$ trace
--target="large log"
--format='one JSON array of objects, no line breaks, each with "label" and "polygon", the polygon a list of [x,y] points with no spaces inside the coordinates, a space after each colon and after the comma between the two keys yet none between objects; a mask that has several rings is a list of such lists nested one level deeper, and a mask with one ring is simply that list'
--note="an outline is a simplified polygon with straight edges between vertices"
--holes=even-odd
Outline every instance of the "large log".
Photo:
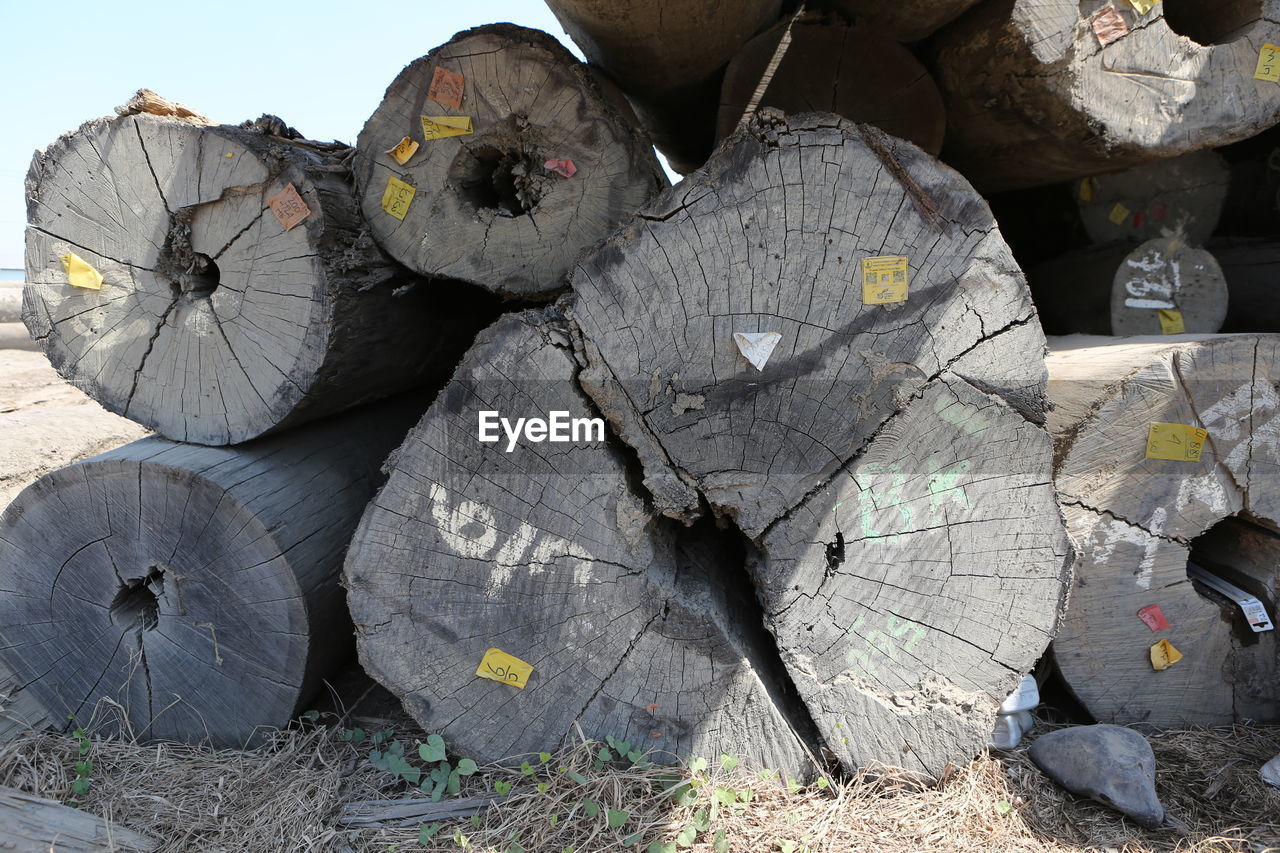
[{"label": "large log", "polygon": [[600,67],[630,98],[650,135],[676,171],[686,175],[704,163],[715,142],[715,108],[724,67],[747,40],[779,19],[781,0],[686,0],[680,3],[657,5],[639,0],[546,0],[548,6],[591,64]]},{"label": "large log", "polygon": [[[349,148],[297,139],[277,118],[238,128],[145,113],[91,121],[36,154],[27,178],[28,216],[24,321],[57,370],[108,408],[176,440],[213,444],[236,443],[422,384],[441,374],[482,323],[479,303],[458,286],[407,280],[366,234],[342,160]],[[74,286],[64,259],[72,253],[101,274],[100,289]]]},{"label": "large log", "polygon": [[160,841],[83,811],[7,787],[0,787],[0,849],[17,853],[135,853],[147,853],[159,848]]},{"label": "large log", "polygon": [[363,509],[382,480],[379,467],[426,403],[398,398],[234,448],[211,448],[146,438],[49,474],[24,490],[0,517],[0,655],[0,666],[11,671],[28,700],[47,710],[49,720],[69,728],[86,723],[100,698],[111,698],[125,708],[128,725],[138,737],[243,746],[259,727],[285,726],[311,696],[326,673],[349,656],[353,642],[339,581],[342,556]]},{"label": "large log", "polygon": [[1083,179],[1076,182],[1075,193],[1082,222],[1090,238],[1099,244],[1118,240],[1143,241],[1160,237],[1175,237],[1188,244],[1202,246],[1212,237],[1222,213],[1231,183],[1231,172],[1224,158],[1214,151],[1200,151],[1122,171]]},{"label": "large log", "polygon": [[981,0],[819,0],[808,4],[812,8],[829,8],[839,11],[848,18],[859,23],[866,23],[891,38],[904,42],[914,42],[924,39],[955,19]]},{"label": "large log", "polygon": [[[941,97],[929,73],[906,48],[865,27],[852,27],[838,20],[811,16],[781,22],[747,43],[728,64],[721,90],[717,140],[735,131],[745,113],[753,106],[773,107],[787,113],[831,112],[856,122],[874,125],[891,135],[909,140],[935,156],[941,150],[945,123]],[[790,40],[777,65],[770,66],[784,36]],[[758,92],[763,77],[769,80],[762,92]]]},{"label": "large log", "polygon": [[[514,420],[559,411],[574,419],[597,416],[576,381],[578,370],[563,322],[530,312],[505,318],[482,334],[447,388],[393,458],[389,481],[369,507],[353,540],[345,570],[362,664],[405,702],[405,710],[463,754],[490,761],[550,749],[578,725],[591,738],[613,736],[672,756],[743,754],[759,765],[802,772],[806,765],[806,714],[787,693],[742,565],[741,543],[721,541],[710,524],[688,530],[657,517],[629,481],[627,452],[611,436],[572,443],[482,444],[476,434],[481,411],[496,411]],[[533,665],[524,689],[477,677],[477,666],[493,646]]]},{"label": "large log", "polygon": [[[1123,168],[1242,140],[1280,121],[1280,84],[1254,78],[1262,45],[1280,43],[1280,0],[1226,0],[1198,4],[1185,0],[1157,3],[1141,16],[1130,3],[1101,0],[988,0],[939,35],[933,48],[937,79],[946,103],[948,123],[946,158],[986,192],[1042,184]],[[1095,25],[1109,41],[1103,48]],[[1106,21],[1122,21],[1108,31]]]},{"label": "large log", "polygon": [[[705,167],[649,205],[574,272],[571,312],[588,366],[580,381],[641,462],[640,474],[657,510],[688,520],[708,510],[744,536],[767,627],[826,747],[848,765],[883,760],[932,774],[984,748],[999,704],[1048,643],[1062,598],[1067,548],[1051,486],[1050,442],[1042,431],[1043,343],[1026,287],[984,202],[959,175],[907,143],[829,115],[782,116],[767,109],[749,128],[725,141]],[[863,262],[888,256],[909,279],[905,303],[864,304]],[[774,351],[764,366],[747,362],[734,336],[773,333]]]},{"label": "large log", "polygon": [[[1191,562],[1214,572],[1259,598],[1274,620],[1280,584],[1280,445],[1275,440],[1280,410],[1273,379],[1280,370],[1280,338],[1269,336],[1192,336],[1174,340],[1063,338],[1051,342],[1049,392],[1055,406],[1048,421],[1058,446],[1056,481],[1079,560],[1067,614],[1053,645],[1056,661],[1069,687],[1098,721],[1125,724],[1144,722],[1158,726],[1215,725],[1248,719],[1263,723],[1280,721],[1280,651],[1275,632],[1253,633],[1240,608],[1188,578]],[[1147,457],[1151,423],[1204,427],[1208,432],[1198,461],[1175,461]],[[1165,670],[1155,670],[1149,649],[1167,639],[1184,657]]]},{"label": "large log", "polygon": [[[512,298],[544,297],[563,288],[570,263],[579,252],[599,241],[667,183],[649,142],[620,93],[545,33],[508,24],[496,24],[465,31],[406,67],[394,80],[359,136],[355,174],[365,216],[376,239],[393,257],[419,273],[460,278]],[[426,117],[463,117],[471,132],[438,138]],[[403,164],[389,152],[405,139],[418,148]],[[399,185],[400,205],[389,208],[388,196]]]}]

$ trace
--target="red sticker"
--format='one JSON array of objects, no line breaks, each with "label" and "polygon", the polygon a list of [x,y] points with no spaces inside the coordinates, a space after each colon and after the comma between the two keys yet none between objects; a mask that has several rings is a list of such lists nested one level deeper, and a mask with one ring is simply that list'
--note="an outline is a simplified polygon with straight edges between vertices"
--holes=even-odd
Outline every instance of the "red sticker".
[{"label": "red sticker", "polygon": [[464,75],[439,67],[435,67],[428,91],[428,97],[437,102],[457,109],[461,108],[464,91],[465,80]]},{"label": "red sticker", "polygon": [[544,164],[544,168],[561,175],[566,178],[571,178],[576,173],[577,168],[573,161],[569,159],[549,159]]},{"label": "red sticker", "polygon": [[1169,629],[1170,624],[1162,612],[1161,608],[1157,605],[1150,605],[1139,610],[1137,614],[1140,619],[1149,627],[1152,632],[1160,631]]},{"label": "red sticker", "polygon": [[268,199],[267,203],[286,232],[307,218],[311,213],[309,208],[299,194],[294,184],[289,183],[280,192]]},{"label": "red sticker", "polygon": [[1134,228],[1142,228],[1145,221],[1146,214],[1145,211],[1139,211],[1135,213],[1133,222]]}]

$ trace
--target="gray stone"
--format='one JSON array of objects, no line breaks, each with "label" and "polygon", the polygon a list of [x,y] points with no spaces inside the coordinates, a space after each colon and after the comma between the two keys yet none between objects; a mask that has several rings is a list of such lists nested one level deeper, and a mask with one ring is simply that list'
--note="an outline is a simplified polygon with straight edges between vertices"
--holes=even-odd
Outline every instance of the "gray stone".
[{"label": "gray stone", "polygon": [[1265,764],[1260,771],[1260,776],[1263,782],[1274,787],[1280,788],[1280,755],[1277,755]]},{"label": "gray stone", "polygon": [[1129,817],[1144,827],[1155,828],[1163,824],[1165,811],[1155,792],[1155,759],[1151,747],[1142,735],[1130,729],[1111,725],[1091,725],[1058,730],[1038,737],[1029,749],[1029,756],[1046,774],[1071,792],[1091,798]]}]

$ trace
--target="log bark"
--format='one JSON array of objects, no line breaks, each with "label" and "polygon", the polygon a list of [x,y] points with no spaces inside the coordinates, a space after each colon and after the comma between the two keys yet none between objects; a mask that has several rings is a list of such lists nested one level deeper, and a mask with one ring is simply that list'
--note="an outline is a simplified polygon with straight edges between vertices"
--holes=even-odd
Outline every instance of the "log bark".
[{"label": "log bark", "polygon": [[159,848],[161,842],[76,808],[70,807],[11,788],[0,786],[0,849],[22,853],[144,853]]},{"label": "log bark", "polygon": [[[1253,77],[1262,45],[1280,40],[1280,0],[1224,0],[1214,3],[1162,2],[1140,16],[1130,4],[1100,0],[988,0],[941,34],[934,45],[934,64],[948,113],[946,158],[985,192],[1038,185],[1130,167],[1244,139],[1280,121],[1280,85]],[[1095,17],[1113,5],[1127,33],[1103,47],[1094,29]]]},{"label": "log bark", "polygon": [[[825,746],[847,765],[884,761],[932,774],[984,748],[997,706],[1049,641],[1060,605],[1068,552],[1052,493],[1049,440],[1034,423],[1042,417],[1042,339],[1026,287],[985,204],[960,176],[908,143],[828,115],[781,116],[767,109],[749,129],[727,140],[703,169],[653,202],[574,272],[571,313],[587,368],[579,379],[618,433],[637,453],[640,476],[657,510],[687,521],[707,511],[743,535],[766,626]],[[863,304],[861,261],[882,256],[906,257],[910,281],[906,303]],[[762,369],[747,363],[734,340],[739,333],[777,333],[777,347]]]},{"label": "log bark", "polygon": [[[366,234],[342,160],[349,150],[340,145],[307,142],[268,116],[251,126],[233,127],[147,114],[128,114],[89,122],[35,155],[27,180],[28,212],[24,321],[59,373],[108,408],[176,440],[213,444],[236,443],[429,382],[464,348],[490,309],[459,286],[418,282],[402,275]],[[62,258],[72,252],[102,274],[100,290],[71,286]],[[269,203],[292,186],[308,213],[300,222],[279,218]]]},{"label": "log bark", "polygon": [[1231,172],[1224,158],[1213,151],[1201,151],[1119,172],[1085,178],[1076,182],[1076,199],[1084,228],[1094,242],[1105,243],[1117,240],[1143,241],[1160,237],[1177,237],[1184,243],[1202,247],[1212,237],[1222,214],[1231,183]]},{"label": "log bark", "polygon": [[865,27],[852,27],[836,19],[809,16],[793,21],[783,21],[748,42],[729,63],[722,86],[717,131],[717,141],[734,132],[751,105],[784,35],[789,32],[790,41],[759,100],[758,106],[774,107],[786,113],[831,112],[856,122],[874,125],[891,135],[908,140],[935,156],[941,151],[945,122],[941,97],[929,73],[906,48]]},{"label": "log bark", "polygon": [[[1239,608],[1187,579],[1189,561],[1210,569],[1262,599],[1272,619],[1280,588],[1278,522],[1280,518],[1280,449],[1274,439],[1279,408],[1272,379],[1280,366],[1280,339],[1270,336],[1209,336],[1165,340],[1071,337],[1053,340],[1048,361],[1050,398],[1055,405],[1048,422],[1057,444],[1056,480],[1070,532],[1079,556],[1068,609],[1054,644],[1055,659],[1068,686],[1099,722],[1126,724],[1144,722],[1161,727],[1226,724],[1240,719],[1275,723],[1280,717],[1276,632],[1252,633]],[[1199,461],[1168,461],[1146,457],[1151,422],[1199,426],[1209,431]],[[1168,639],[1184,658],[1163,671],[1154,670],[1148,647]],[[1157,605],[1169,627],[1153,630],[1138,613]]]},{"label": "log bark", "polygon": [[628,95],[655,144],[676,171],[685,175],[702,165],[715,143],[715,109],[725,65],[749,38],[777,21],[781,11],[781,0],[739,0],[730,4],[712,0],[698,0],[659,6],[637,0],[546,0],[549,7],[591,64],[600,68]]},{"label": "log bark", "polygon": [[[658,760],[730,753],[797,774],[809,764],[797,728],[805,717],[784,690],[741,561],[730,563],[735,544],[721,542],[708,524],[688,530],[655,515],[630,483],[628,455],[615,439],[570,444],[526,443],[512,449],[476,440],[480,411],[497,411],[506,417],[545,417],[556,410],[578,419],[597,416],[576,380],[578,369],[563,322],[529,312],[504,318],[480,336],[444,392],[393,458],[389,480],[365,514],[348,555],[344,573],[363,666],[404,701],[406,710],[462,754],[491,762],[552,748],[578,724],[589,738],[623,737],[641,751],[660,750]],[[499,648],[534,667],[524,689],[476,676],[477,668],[489,648]]]},{"label": "log bark", "polygon": [[810,4],[810,8],[829,8],[838,11],[847,18],[858,23],[864,23],[892,38],[902,42],[915,42],[926,38],[952,21],[977,4],[981,0],[822,0]]},{"label": "log bark", "polygon": [[0,587],[8,591],[0,601],[0,664],[11,671],[23,695],[47,711],[50,720],[68,728],[86,724],[99,699],[109,698],[123,706],[128,727],[140,738],[212,743],[221,747],[243,745],[265,727],[285,726],[309,699],[326,672],[349,656],[353,641],[339,583],[342,554],[364,508],[382,479],[379,466],[424,408],[417,398],[392,400],[236,448],[211,448],[146,438],[47,475],[23,491],[0,517]]},{"label": "log bark", "polygon": [[[394,258],[417,272],[466,280],[508,297],[545,297],[561,289],[573,257],[598,241],[667,183],[649,142],[620,93],[546,34],[504,23],[465,31],[406,67],[393,82],[359,136],[355,173],[365,217],[378,241]],[[427,139],[423,116],[460,116],[470,119],[471,134]],[[405,210],[389,213],[383,204],[392,179],[416,188]],[[402,165],[388,152],[405,138],[420,146]],[[552,161],[571,160],[570,176],[552,171]],[[449,94],[432,88],[446,78],[461,88]]]}]

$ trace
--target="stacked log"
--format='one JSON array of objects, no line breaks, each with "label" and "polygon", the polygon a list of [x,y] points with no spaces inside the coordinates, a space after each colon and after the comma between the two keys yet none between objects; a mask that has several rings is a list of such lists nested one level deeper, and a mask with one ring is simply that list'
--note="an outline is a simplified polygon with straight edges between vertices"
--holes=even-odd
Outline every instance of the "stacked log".
[{"label": "stacked log", "polygon": [[1214,151],[1201,151],[1118,172],[1085,178],[1076,182],[1078,209],[1086,233],[1096,243],[1124,240],[1140,242],[1161,237],[1176,237],[1186,244],[1202,247],[1209,241],[1223,212],[1231,181],[1230,170],[1224,158]]},{"label": "stacked log", "polygon": [[393,258],[420,274],[464,280],[511,298],[544,298],[562,289],[571,262],[581,250],[598,242],[666,183],[647,137],[638,129],[629,107],[612,85],[576,59],[549,35],[505,23],[465,31],[405,68],[393,82],[359,136],[355,171],[364,216],[376,240]]},{"label": "stacked log", "polygon": [[128,111],[119,117],[91,121],[35,155],[27,180],[28,211],[24,321],[59,373],[106,407],[175,440],[217,445],[241,442],[436,380],[491,313],[487,304],[457,287],[417,281],[401,272],[374,244],[363,224],[342,159],[350,153],[344,146],[306,141],[270,117],[248,126],[212,125],[206,120]]},{"label": "stacked log", "polygon": [[547,0],[547,5],[592,65],[597,66],[626,93],[655,144],[676,171],[686,175],[704,162],[715,144],[715,106],[725,65],[749,38],[777,21],[782,8],[781,0],[741,0],[732,4],[713,0],[695,0],[659,6],[637,0]]},{"label": "stacked log", "polygon": [[423,410],[423,401],[397,399],[232,448],[187,445],[149,437],[46,475],[23,491],[0,516],[0,588],[0,667],[12,672],[28,722],[49,722],[69,728],[86,725],[101,698],[118,702],[129,730],[140,738],[207,742],[220,747],[242,746],[266,728],[286,725],[313,695],[323,677],[350,656],[353,642],[339,581],[342,554],[363,510],[382,480],[379,466]]},{"label": "stacked log", "polygon": [[[1188,577],[1190,564],[1205,568],[1259,599],[1273,620],[1280,587],[1280,448],[1274,438],[1279,410],[1274,379],[1280,369],[1280,339],[1270,336],[1193,336],[1175,340],[1071,338],[1054,339],[1049,359],[1049,394],[1054,406],[1047,423],[1057,443],[1056,479],[1070,533],[1079,555],[1068,611],[1053,645],[1056,664],[1071,689],[1097,721],[1161,726],[1218,725],[1246,719],[1273,723],[1280,720],[1280,655],[1274,630],[1254,633],[1238,605]],[[1158,670],[1154,647],[1167,640],[1182,658]]]},{"label": "stacked log", "polygon": [[1151,162],[1244,139],[1280,121],[1280,87],[1270,77],[1265,46],[1280,42],[1280,6],[1276,0],[1206,4],[1155,3],[1141,15],[1132,4],[1099,0],[1083,4],[1070,0],[987,0],[938,36],[933,56],[948,115],[947,158],[984,192],[1047,184]]},{"label": "stacked log", "polygon": [[[886,760],[932,776],[985,747],[1000,702],[1042,651],[1054,631],[1067,567],[1067,547],[1050,482],[1050,445],[1042,429],[1042,340],[1026,290],[986,206],[959,176],[913,146],[830,115],[764,115],[725,143],[704,168],[642,209],[621,232],[577,265],[559,317],[508,319],[488,331],[393,462],[390,480],[366,514],[348,556],[346,571],[363,662],[424,726],[480,759],[536,750],[575,721],[589,737],[618,736],[686,757],[718,749],[799,772],[810,755],[828,754],[851,766]],[[588,446],[533,441],[501,450],[476,440],[482,410],[516,419],[554,409],[575,418],[602,417],[610,428]],[[475,676],[492,648],[533,667],[517,688]]]},{"label": "stacked log", "polygon": [[[871,124],[896,137],[911,141],[934,156],[941,151],[945,122],[941,97],[930,75],[909,50],[868,27],[851,27],[837,18],[810,16],[783,21],[748,42],[728,64],[722,86],[716,136],[718,141],[736,130],[744,116],[757,107],[773,107],[787,113],[830,112],[859,123]],[[789,42],[780,52],[779,47],[785,37]]]},{"label": "stacked log", "polygon": [[817,8],[829,8],[841,12],[847,19],[866,24],[890,38],[903,42],[915,42],[926,38],[977,4],[980,0],[820,0],[810,6]]}]

